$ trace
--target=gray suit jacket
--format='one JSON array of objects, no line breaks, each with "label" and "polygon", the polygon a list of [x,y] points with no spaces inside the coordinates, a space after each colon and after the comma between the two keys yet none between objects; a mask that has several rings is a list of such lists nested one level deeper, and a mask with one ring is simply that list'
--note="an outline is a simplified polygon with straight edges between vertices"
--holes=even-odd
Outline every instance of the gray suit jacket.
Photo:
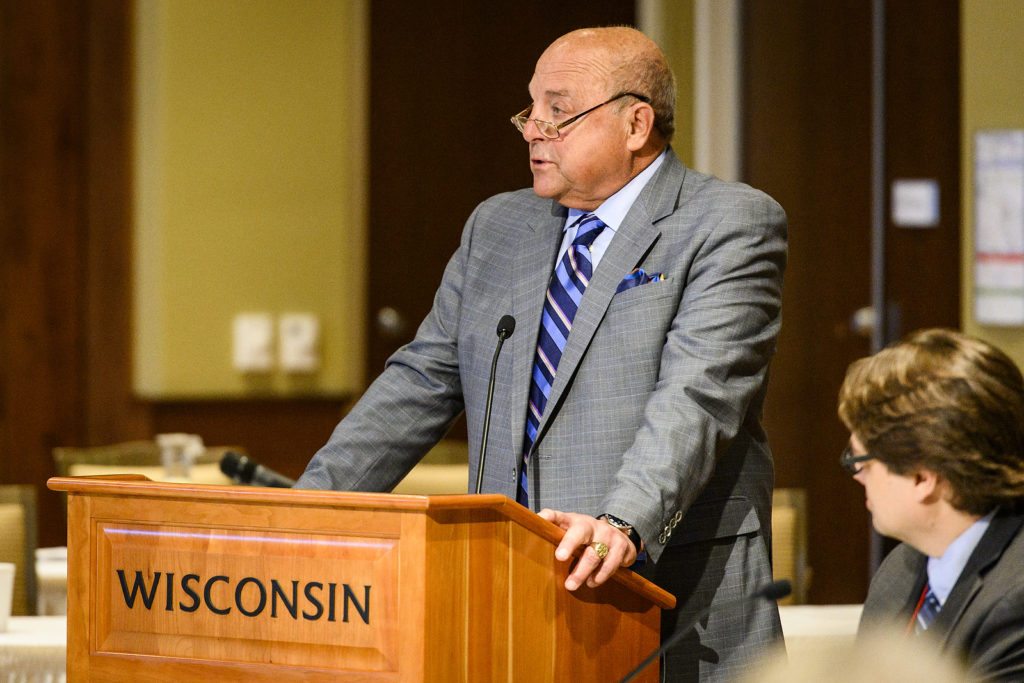
[{"label": "gray suit jacket", "polygon": [[[1024,513],[1000,512],[993,519],[928,632],[945,652],[965,658],[969,665],[971,675],[979,679],[1024,681],[1024,532]],[[907,625],[927,581],[927,556],[902,543],[889,553],[872,580],[864,607],[859,632],[863,634],[878,626],[893,622],[902,627]]]},{"label": "gray suit jacket", "polygon": [[[764,193],[687,169],[669,149],[665,161],[634,203],[595,271],[578,310],[531,453],[529,477],[531,506],[597,515],[605,512],[633,523],[656,565],[668,546],[733,538],[757,539],[755,552],[703,553],[699,571],[708,586],[679,586],[681,571],[646,572],[680,598],[679,623],[717,600],[737,597],[753,583],[771,580],[767,554],[774,467],[760,418],[768,370],[780,325],[781,287],[786,251],[786,220],[781,207]],[[497,320],[511,313],[518,322],[498,361],[483,488],[515,499],[517,470],[524,438],[528,391],[544,297],[560,245],[567,209],[523,189],[493,197],[479,205],[467,222],[460,246],[448,264],[432,308],[413,341],[390,357],[385,370],[313,459],[296,486],[307,488],[389,491],[466,409],[471,481],[474,486]],[[762,641],[779,631],[774,610],[757,627],[733,622],[722,630]],[[667,279],[615,293],[620,281],[637,267]],[[711,624],[709,639],[723,640]]]}]

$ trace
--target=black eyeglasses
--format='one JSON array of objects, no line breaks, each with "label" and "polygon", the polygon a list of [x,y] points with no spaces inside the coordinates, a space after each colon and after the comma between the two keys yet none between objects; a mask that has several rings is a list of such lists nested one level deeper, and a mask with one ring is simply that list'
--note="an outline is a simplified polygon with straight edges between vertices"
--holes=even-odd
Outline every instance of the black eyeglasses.
[{"label": "black eyeglasses", "polygon": [[858,456],[853,454],[851,446],[848,444],[841,454],[840,459],[840,465],[851,475],[857,475],[862,469],[859,463],[874,459],[876,456],[867,453]]},{"label": "black eyeglasses", "polygon": [[605,105],[627,96],[635,98],[645,103],[649,103],[650,99],[646,96],[630,92],[623,92],[560,123],[555,123],[528,117],[533,108],[532,104],[516,115],[511,117],[511,122],[521,133],[529,121],[533,121],[542,135],[549,139],[558,139],[560,135],[560,130],[580,119],[584,116]]}]

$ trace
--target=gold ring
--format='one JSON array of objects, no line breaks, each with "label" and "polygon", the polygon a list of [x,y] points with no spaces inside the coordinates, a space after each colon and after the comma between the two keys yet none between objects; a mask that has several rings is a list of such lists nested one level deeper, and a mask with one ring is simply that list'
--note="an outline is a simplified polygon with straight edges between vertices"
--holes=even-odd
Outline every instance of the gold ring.
[{"label": "gold ring", "polygon": [[590,544],[590,547],[594,550],[598,557],[602,560],[608,555],[609,550],[608,546],[604,543],[599,541],[595,541]]}]

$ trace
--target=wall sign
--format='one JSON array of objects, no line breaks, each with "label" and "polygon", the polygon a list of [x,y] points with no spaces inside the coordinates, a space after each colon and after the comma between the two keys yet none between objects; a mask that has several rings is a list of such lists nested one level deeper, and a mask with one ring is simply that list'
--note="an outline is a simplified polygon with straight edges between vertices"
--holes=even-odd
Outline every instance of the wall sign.
[{"label": "wall sign", "polygon": [[1014,326],[1024,325],[1024,130],[977,131],[975,139],[975,225],[974,312],[978,324]]}]

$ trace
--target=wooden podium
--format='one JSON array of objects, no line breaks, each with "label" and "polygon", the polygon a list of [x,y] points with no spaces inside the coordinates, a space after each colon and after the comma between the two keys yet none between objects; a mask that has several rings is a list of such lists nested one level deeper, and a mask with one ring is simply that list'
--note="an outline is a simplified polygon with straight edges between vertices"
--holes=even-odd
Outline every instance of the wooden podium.
[{"label": "wooden podium", "polygon": [[[631,572],[622,570],[601,587],[570,592],[562,586],[571,564],[555,561],[553,551],[563,531],[501,495],[409,496],[159,483],[134,474],[112,477],[52,478],[47,486],[68,493],[68,681],[145,681],[514,681],[619,680],[659,645],[660,609],[674,607],[674,597]],[[658,666],[650,666],[641,680],[658,680]]]}]

